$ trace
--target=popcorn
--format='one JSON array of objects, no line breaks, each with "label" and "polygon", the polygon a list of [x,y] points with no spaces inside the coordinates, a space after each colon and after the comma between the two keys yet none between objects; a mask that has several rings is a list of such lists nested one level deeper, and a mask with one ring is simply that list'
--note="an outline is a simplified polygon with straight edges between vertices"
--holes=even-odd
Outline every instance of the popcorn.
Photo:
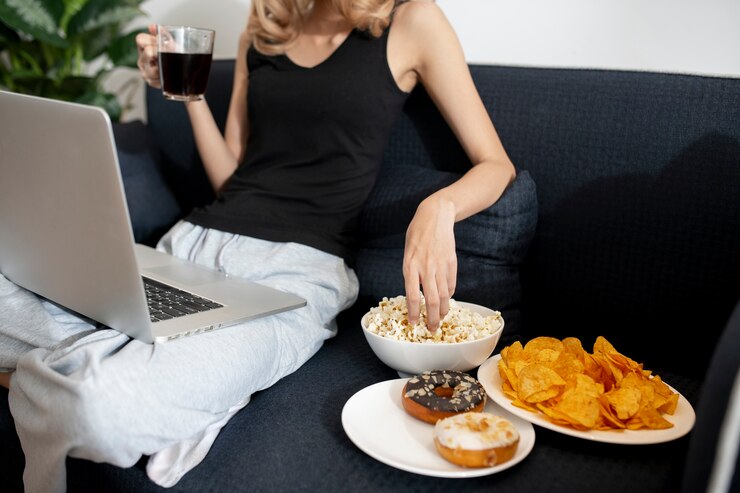
[{"label": "popcorn", "polygon": [[380,336],[401,341],[427,343],[457,343],[478,340],[489,336],[500,330],[504,322],[498,310],[492,315],[486,317],[462,305],[450,298],[450,310],[442,320],[438,330],[433,334],[428,330],[426,322],[426,307],[422,296],[419,319],[416,324],[410,325],[408,319],[408,309],[405,295],[392,298],[384,297],[378,306],[372,308],[363,318],[362,323],[371,332]]}]

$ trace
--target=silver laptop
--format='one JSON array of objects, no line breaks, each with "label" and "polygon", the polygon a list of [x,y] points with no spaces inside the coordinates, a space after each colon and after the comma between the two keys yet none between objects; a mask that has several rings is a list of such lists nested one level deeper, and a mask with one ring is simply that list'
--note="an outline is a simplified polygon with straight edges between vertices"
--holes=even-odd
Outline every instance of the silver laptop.
[{"label": "silver laptop", "polygon": [[[99,108],[0,91],[0,272],[11,281],[77,313],[145,342],[165,341],[304,306],[307,302],[300,297],[255,283],[229,278],[218,272],[173,257],[143,245],[135,244],[126,203],[111,124],[107,114]],[[147,297],[154,300],[155,310],[150,313]]]}]

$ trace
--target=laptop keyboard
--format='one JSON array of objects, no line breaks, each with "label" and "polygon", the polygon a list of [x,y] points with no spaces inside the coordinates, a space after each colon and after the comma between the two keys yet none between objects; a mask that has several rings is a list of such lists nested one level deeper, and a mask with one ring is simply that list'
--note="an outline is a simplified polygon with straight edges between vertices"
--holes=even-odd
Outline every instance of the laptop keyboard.
[{"label": "laptop keyboard", "polygon": [[148,304],[151,322],[156,322],[223,307],[223,305],[148,278],[143,277],[146,296]]}]

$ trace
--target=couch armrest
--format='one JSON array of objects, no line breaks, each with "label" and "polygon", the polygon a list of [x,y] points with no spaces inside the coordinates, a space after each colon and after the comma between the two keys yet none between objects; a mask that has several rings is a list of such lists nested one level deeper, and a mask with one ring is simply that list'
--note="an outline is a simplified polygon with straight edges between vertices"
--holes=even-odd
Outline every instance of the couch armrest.
[{"label": "couch armrest", "polygon": [[732,393],[740,374],[740,306],[739,301],[721,336],[713,354],[699,398],[699,404],[696,411],[697,419],[691,438],[684,475],[683,490],[686,493],[697,491],[708,491],[710,480],[716,480],[722,475],[729,474],[729,478],[725,478],[734,485],[727,484],[729,491],[736,491],[740,481],[740,469],[737,464],[740,459],[740,455],[734,456],[734,474],[727,468],[728,464],[719,464],[733,459],[729,457],[720,457],[718,446],[723,436],[729,432],[732,427],[732,419],[730,415],[733,405],[738,406],[732,399],[738,397]]}]

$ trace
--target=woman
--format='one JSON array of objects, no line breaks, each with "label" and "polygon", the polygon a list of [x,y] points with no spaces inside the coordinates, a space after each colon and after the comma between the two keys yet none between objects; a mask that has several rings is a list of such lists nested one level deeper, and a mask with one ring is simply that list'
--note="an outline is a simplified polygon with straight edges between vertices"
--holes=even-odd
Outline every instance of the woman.
[{"label": "woman", "polygon": [[[205,169],[219,199],[182,220],[160,241],[159,248],[189,260],[296,293],[309,301],[307,307],[167,344],[146,345],[108,329],[100,330],[0,278],[0,368],[16,372],[1,374],[0,383],[10,388],[10,403],[26,456],[25,482],[28,491],[64,491],[64,461],[67,455],[127,467],[149,454],[148,476],[161,485],[170,486],[202,459],[221,428],[257,392],[298,368],[335,332],[334,317],[354,302],[359,287],[351,267],[353,242],[359,214],[377,175],[385,143],[406,97],[416,84],[422,83],[460,141],[474,166],[458,181],[422,200],[407,230],[403,270],[411,322],[415,322],[424,304],[431,331],[447,312],[456,281],[454,223],[494,204],[514,177],[514,170],[476,91],[454,31],[436,5],[426,1],[361,0],[254,0],[248,26],[239,43],[232,96],[224,136],[220,133],[205,101],[185,103]],[[140,34],[137,38],[141,75],[152,87],[160,85],[154,34]]]}]

